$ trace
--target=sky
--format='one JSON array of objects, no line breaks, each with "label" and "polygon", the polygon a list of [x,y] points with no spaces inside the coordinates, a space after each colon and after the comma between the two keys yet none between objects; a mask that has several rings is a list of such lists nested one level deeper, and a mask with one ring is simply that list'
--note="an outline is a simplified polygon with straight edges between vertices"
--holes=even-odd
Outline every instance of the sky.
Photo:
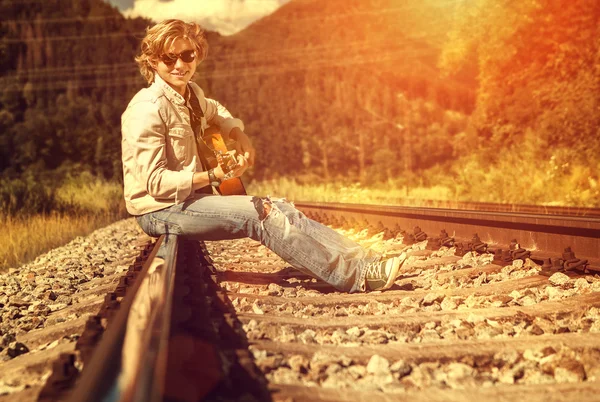
[{"label": "sky", "polygon": [[157,22],[169,18],[177,18],[187,21],[198,22],[204,29],[217,31],[223,35],[230,35],[239,31],[258,19],[273,12],[282,5],[291,0],[104,0],[120,9],[125,16],[132,17],[147,17]]}]

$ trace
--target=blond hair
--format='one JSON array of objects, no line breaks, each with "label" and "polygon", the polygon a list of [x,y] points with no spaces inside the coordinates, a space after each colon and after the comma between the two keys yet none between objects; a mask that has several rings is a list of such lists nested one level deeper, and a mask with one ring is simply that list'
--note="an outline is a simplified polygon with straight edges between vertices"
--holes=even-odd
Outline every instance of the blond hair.
[{"label": "blond hair", "polygon": [[175,41],[180,38],[187,39],[195,48],[198,62],[200,62],[206,57],[208,49],[208,44],[205,38],[203,29],[196,23],[186,23],[177,19],[167,19],[151,27],[147,27],[146,34],[141,43],[141,53],[135,59],[142,75],[150,85],[154,80],[155,71],[151,64],[152,62],[156,62],[162,54],[167,53]]}]

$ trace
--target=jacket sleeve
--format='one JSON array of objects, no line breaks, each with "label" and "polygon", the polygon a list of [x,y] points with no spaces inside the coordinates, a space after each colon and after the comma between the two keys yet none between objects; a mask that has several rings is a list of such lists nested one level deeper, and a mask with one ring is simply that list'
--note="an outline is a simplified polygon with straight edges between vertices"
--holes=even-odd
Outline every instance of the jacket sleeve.
[{"label": "jacket sleeve", "polygon": [[174,200],[176,204],[182,202],[192,193],[192,184],[193,172],[185,171],[175,171],[167,169],[166,145],[167,127],[161,116],[158,105],[150,101],[142,101],[128,107],[123,115],[122,124],[122,132],[124,141],[127,147],[128,158],[130,158],[131,170],[140,186],[145,188],[148,194],[158,200]]},{"label": "jacket sleeve", "polygon": [[228,110],[216,100],[205,98],[203,91],[199,86],[194,85],[194,88],[204,112],[208,124],[214,126],[214,125],[218,126],[223,134],[229,134],[234,127],[239,127],[243,132],[244,128],[244,123],[239,118],[234,118]]}]

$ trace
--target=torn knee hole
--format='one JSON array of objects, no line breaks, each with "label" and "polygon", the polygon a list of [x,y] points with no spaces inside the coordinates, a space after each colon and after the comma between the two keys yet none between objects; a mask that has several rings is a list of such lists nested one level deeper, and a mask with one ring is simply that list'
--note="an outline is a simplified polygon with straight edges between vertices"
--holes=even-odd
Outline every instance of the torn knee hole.
[{"label": "torn knee hole", "polygon": [[255,199],[255,206],[259,216],[259,220],[262,222],[263,221],[268,217],[269,217],[274,207],[272,202],[268,196],[267,198],[261,199]]}]

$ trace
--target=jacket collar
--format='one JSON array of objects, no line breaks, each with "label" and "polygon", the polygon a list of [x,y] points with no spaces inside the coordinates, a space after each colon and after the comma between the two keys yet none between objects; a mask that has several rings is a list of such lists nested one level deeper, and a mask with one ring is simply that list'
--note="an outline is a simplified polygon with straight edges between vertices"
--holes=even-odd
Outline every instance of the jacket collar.
[{"label": "jacket collar", "polygon": [[153,85],[158,87],[172,103],[179,105],[185,105],[187,100],[176,91],[168,84],[155,72],[155,77]]}]

